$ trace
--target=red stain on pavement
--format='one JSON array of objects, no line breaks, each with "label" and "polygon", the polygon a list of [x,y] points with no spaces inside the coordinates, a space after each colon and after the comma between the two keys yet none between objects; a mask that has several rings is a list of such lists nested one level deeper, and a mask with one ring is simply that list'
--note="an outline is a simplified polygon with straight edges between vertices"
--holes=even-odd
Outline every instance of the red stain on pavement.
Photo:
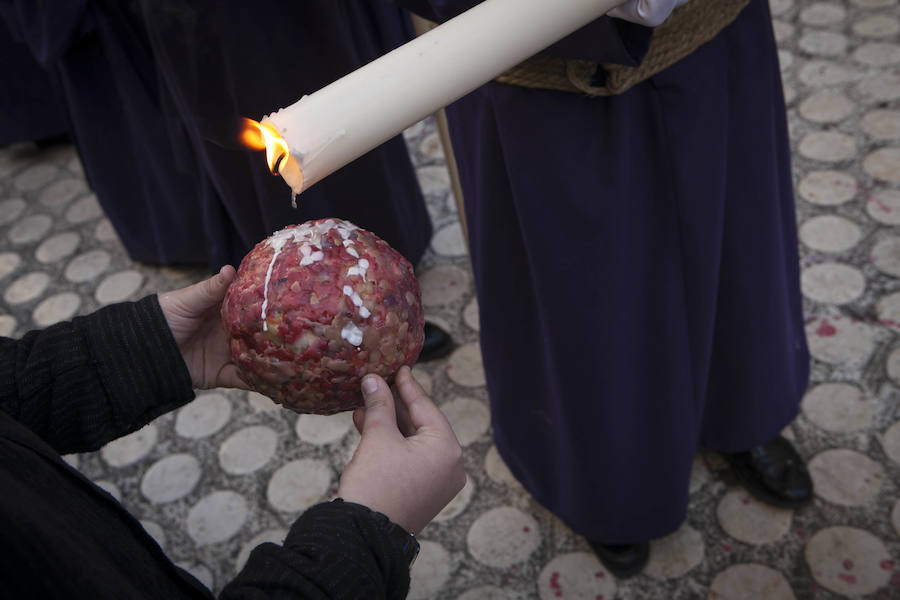
[{"label": "red stain on pavement", "polygon": [[878,207],[880,209],[884,212],[889,213],[893,210],[885,204],[876,196],[872,195],[867,198],[867,202],[874,202]]},{"label": "red stain on pavement", "polygon": [[843,568],[846,570],[852,570],[854,565],[853,561],[849,559],[845,559],[842,564]]},{"label": "red stain on pavement", "polygon": [[823,319],[822,324],[816,329],[816,334],[821,337],[830,337],[836,334],[836,329],[827,319]]},{"label": "red stain on pavement", "polygon": [[557,572],[552,572],[550,579],[550,588],[555,590],[555,596],[559,597],[562,596],[562,589],[560,585],[559,580],[560,574]]}]

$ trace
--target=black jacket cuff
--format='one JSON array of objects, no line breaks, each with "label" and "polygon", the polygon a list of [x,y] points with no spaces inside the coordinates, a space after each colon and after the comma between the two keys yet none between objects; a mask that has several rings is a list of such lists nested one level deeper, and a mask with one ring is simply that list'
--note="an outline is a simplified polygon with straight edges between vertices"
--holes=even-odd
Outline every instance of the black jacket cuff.
[{"label": "black jacket cuff", "polygon": [[110,404],[109,411],[113,439],[134,431],[158,416],[174,409],[193,399],[194,394],[190,375],[155,294],[134,302],[125,302],[103,308],[88,316],[74,319],[74,325],[82,332]]}]

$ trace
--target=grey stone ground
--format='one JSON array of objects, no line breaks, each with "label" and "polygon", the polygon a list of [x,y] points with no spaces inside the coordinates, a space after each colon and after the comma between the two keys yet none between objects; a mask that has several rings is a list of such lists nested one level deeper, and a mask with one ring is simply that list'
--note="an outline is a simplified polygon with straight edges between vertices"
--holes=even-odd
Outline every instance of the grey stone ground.
[{"label": "grey stone ground", "polygon": [[[414,370],[449,417],[464,446],[469,485],[421,536],[422,552],[414,570],[411,598],[459,599],[602,598],[830,599],[847,597],[900,598],[900,185],[900,19],[896,0],[771,1],[783,70],[793,144],[807,332],[814,358],[812,381],[799,418],[786,430],[808,461],[818,490],[814,506],[795,512],[764,507],[732,483],[716,455],[698,455],[691,481],[691,504],[686,524],[671,537],[653,542],[651,561],[643,575],[619,583],[599,566],[582,540],[534,502],[512,478],[492,447],[487,397],[477,344],[478,324],[470,270],[438,139],[431,119],[406,132],[437,231],[419,274],[429,318],[447,326],[461,346],[450,358]],[[229,389],[202,393],[194,403],[95,453],[67,457],[136,514],[171,557],[217,591],[236,572],[255,543],[279,539],[304,507],[333,495],[338,476],[359,439],[346,414],[327,418],[296,415],[278,408],[265,398]],[[27,143],[0,150],[0,334],[16,336],[113,302],[182,286],[203,276],[204,271],[150,267],[130,261],[86,184],[76,153],[70,146],[40,152]]]}]

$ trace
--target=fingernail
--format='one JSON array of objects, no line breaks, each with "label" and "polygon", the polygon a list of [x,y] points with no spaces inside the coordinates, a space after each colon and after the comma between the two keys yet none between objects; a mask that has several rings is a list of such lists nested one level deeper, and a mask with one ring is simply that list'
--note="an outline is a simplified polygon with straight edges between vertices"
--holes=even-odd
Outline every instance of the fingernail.
[{"label": "fingernail", "polygon": [[366,376],[362,381],[362,389],[365,394],[370,394],[375,392],[378,388],[378,383],[376,379],[372,376]]}]

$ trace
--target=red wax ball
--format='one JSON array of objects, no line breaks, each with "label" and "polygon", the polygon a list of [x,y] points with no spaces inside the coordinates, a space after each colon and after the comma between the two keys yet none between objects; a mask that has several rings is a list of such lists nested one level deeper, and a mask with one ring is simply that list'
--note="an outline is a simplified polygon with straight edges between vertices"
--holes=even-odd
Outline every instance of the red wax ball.
[{"label": "red wax ball", "polygon": [[299,413],[331,414],[363,406],[359,385],[364,374],[376,373],[390,380],[402,365],[413,365],[423,345],[424,315],[419,287],[409,262],[375,234],[340,219],[324,219],[287,227],[256,245],[244,258],[222,304],[221,316],[230,344],[232,361],[237,365],[240,377],[254,390]]}]

